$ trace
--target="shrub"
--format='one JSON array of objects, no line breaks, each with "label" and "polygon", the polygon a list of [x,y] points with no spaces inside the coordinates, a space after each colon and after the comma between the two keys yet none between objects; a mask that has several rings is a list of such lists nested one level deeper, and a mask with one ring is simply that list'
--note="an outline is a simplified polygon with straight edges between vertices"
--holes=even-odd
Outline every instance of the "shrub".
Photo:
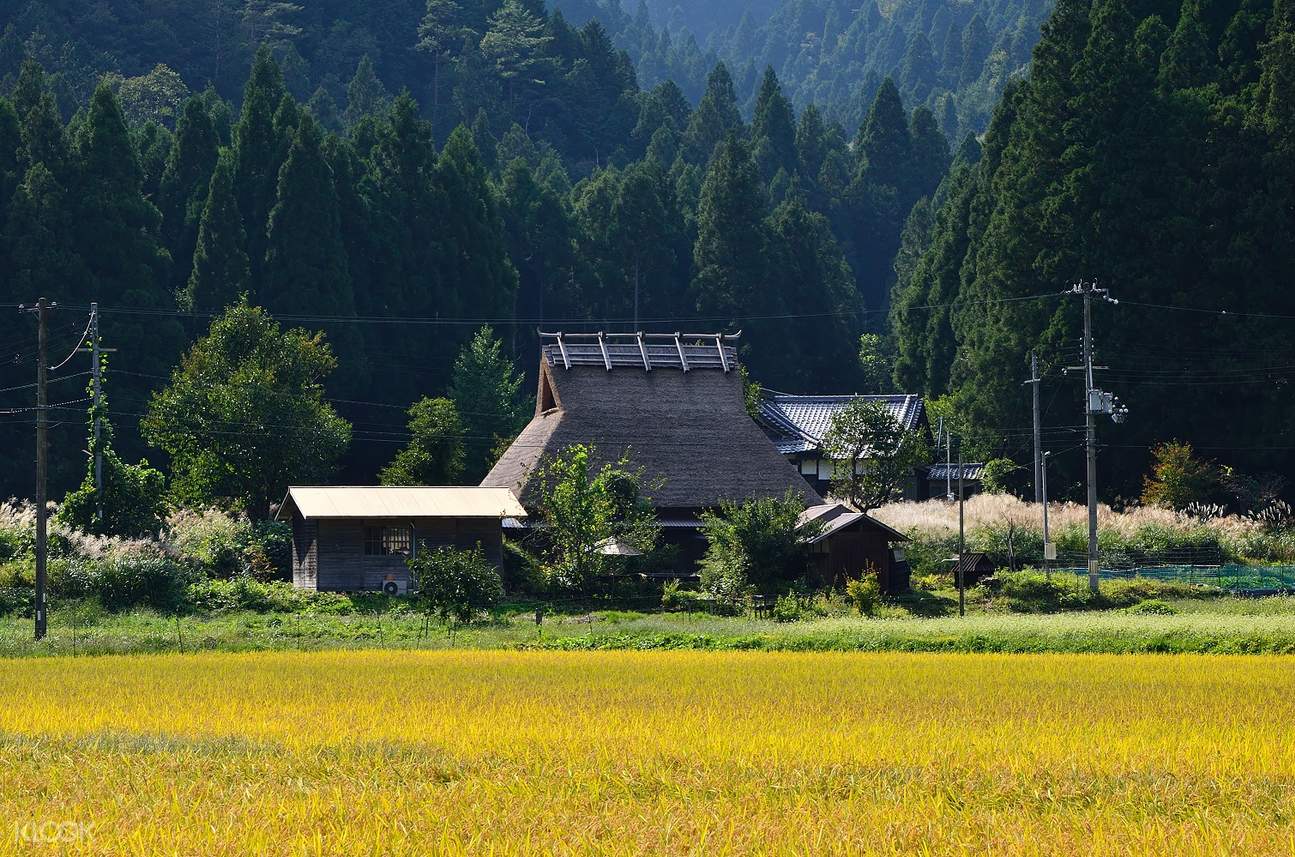
[{"label": "shrub", "polygon": [[199,512],[183,511],[173,515],[169,522],[169,543],[180,555],[204,566],[211,577],[231,579],[244,573],[243,549],[251,537],[251,524],[244,519],[221,511],[209,509]]},{"label": "shrub", "polygon": [[1134,615],[1177,615],[1180,611],[1170,604],[1162,600],[1154,599],[1142,601],[1125,609],[1126,613]]},{"label": "shrub", "polygon": [[734,557],[724,557],[705,562],[701,570],[701,586],[716,606],[723,610],[731,612],[743,610],[750,601],[756,590],[748,581],[745,569],[740,560]]},{"label": "shrub", "polygon": [[144,606],[167,612],[178,610],[186,604],[186,589],[202,575],[190,564],[152,549],[142,550],[116,550],[102,557],[75,557],[65,562],[50,563],[50,595],[59,598],[96,598],[108,611],[119,611]]},{"label": "shrub", "polygon": [[679,581],[668,581],[663,588],[662,595],[662,609],[673,612],[707,612],[711,613],[730,612],[718,607],[713,600],[702,593],[690,590],[682,589]]},{"label": "shrub", "polygon": [[252,526],[243,549],[243,559],[248,573],[257,580],[290,582],[292,578],[292,538],[291,527],[288,523],[273,521],[261,521]]},{"label": "shrub", "polygon": [[778,597],[772,612],[773,617],[776,622],[783,623],[797,622],[803,619],[808,611],[808,605],[803,602],[801,598],[793,593],[788,593],[787,595]]},{"label": "shrub", "polygon": [[343,594],[314,592],[297,589],[284,582],[262,582],[246,576],[242,576],[229,580],[207,580],[188,586],[187,603],[194,609],[213,612],[244,610],[261,613],[284,613],[307,612],[344,615],[354,612],[355,606],[351,598]]},{"label": "shrub", "polygon": [[846,595],[861,615],[873,615],[880,602],[880,588],[876,575],[866,574],[861,578],[848,581],[846,587]]},{"label": "shrub", "polygon": [[408,561],[411,576],[417,583],[419,600],[444,623],[472,621],[478,614],[493,607],[503,595],[502,583],[497,569],[486,558],[479,544],[475,549],[467,551],[446,547],[428,551],[421,551]]}]

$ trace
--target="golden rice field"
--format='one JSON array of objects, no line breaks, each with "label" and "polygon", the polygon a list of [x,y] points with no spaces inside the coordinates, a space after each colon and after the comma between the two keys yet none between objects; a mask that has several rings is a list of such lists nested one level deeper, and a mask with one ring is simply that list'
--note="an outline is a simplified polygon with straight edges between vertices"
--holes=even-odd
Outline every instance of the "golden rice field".
[{"label": "golden rice field", "polygon": [[[349,652],[0,661],[0,820],[6,821],[0,852],[135,854],[701,854],[760,853],[811,854],[1295,854],[1295,660],[1276,657],[906,655],[722,653]],[[59,844],[32,843],[42,830]]]}]

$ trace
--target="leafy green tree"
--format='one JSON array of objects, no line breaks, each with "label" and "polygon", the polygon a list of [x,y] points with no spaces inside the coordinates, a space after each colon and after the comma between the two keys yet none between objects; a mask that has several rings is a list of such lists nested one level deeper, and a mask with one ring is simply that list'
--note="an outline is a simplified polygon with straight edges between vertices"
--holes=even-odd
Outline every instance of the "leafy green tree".
[{"label": "leafy green tree", "polygon": [[443,486],[457,484],[463,472],[465,455],[464,428],[458,412],[453,402],[444,398],[433,399],[425,397],[411,406],[408,412],[411,441],[380,474],[382,484],[394,486],[411,485]]},{"label": "leafy green tree", "polygon": [[800,523],[800,516],[804,509],[803,499],[792,491],[782,498],[760,498],[742,503],[724,502],[717,511],[702,513],[703,534],[707,541],[706,553],[700,564],[702,587],[723,603],[739,607],[751,590],[768,593],[804,577],[808,570],[809,552]]},{"label": "leafy green tree", "polygon": [[122,107],[124,114],[133,125],[142,125],[151,121],[166,126],[173,126],[179,118],[182,107],[191,94],[181,75],[169,66],[159,63],[144,75],[126,78],[110,79]]},{"label": "leafy green tree", "polygon": [[228,149],[221,153],[211,179],[202,213],[191,273],[185,287],[177,297],[178,304],[185,310],[199,312],[221,311],[250,288],[250,264],[245,249],[245,236],[238,208],[234,185],[234,157]]},{"label": "leafy green tree", "polygon": [[1171,441],[1156,446],[1152,452],[1153,462],[1151,474],[1144,478],[1142,502],[1147,505],[1180,511],[1195,503],[1205,502],[1219,484],[1220,472],[1214,462],[1197,457],[1191,443]]},{"label": "leafy green tree", "polygon": [[448,395],[462,420],[466,437],[464,477],[474,484],[484,477],[497,456],[496,452],[502,444],[510,442],[523,427],[526,417],[524,400],[521,394],[522,376],[502,351],[502,345],[490,327],[482,327],[464,347],[455,362]]},{"label": "leafy green tree", "polygon": [[883,394],[891,392],[894,388],[892,379],[893,359],[887,339],[879,334],[866,332],[859,337],[858,357],[865,391],[870,394]]},{"label": "leafy green tree", "polygon": [[289,485],[325,481],[351,440],[351,428],[324,399],[323,381],[337,364],[322,335],[296,330],[284,332],[265,311],[242,300],[214,321],[207,335],[198,341],[172,374],[170,384],[153,395],[140,428],[148,442],[164,450],[172,459],[172,491],[178,500],[196,505],[233,504],[259,520],[268,517],[271,502],[281,498]]},{"label": "leafy green tree", "polygon": [[834,415],[822,445],[825,456],[836,464],[832,485],[833,493],[844,498],[859,511],[868,512],[898,497],[907,481],[913,478],[917,470],[930,461],[931,453],[928,443],[920,430],[906,428],[898,423],[884,404],[874,400],[858,399]]},{"label": "leafy green tree", "polygon": [[[98,403],[90,406],[88,416],[89,431],[87,472],[80,487],[68,493],[59,507],[57,517],[62,524],[91,534],[129,538],[155,537],[163,528],[166,510],[165,476],[143,459],[135,466],[124,462],[113,447],[113,429],[109,419],[107,393],[101,391]],[[102,492],[96,490],[95,455],[102,456]],[[92,383],[89,391],[92,397],[94,392]]]},{"label": "leafy green tree", "polygon": [[411,578],[416,582],[418,599],[453,632],[453,624],[467,624],[496,605],[504,594],[502,582],[498,569],[488,561],[479,544],[473,550],[461,550],[449,547],[419,550],[407,560]]},{"label": "leafy green tree", "polygon": [[587,591],[607,567],[607,558],[600,550],[611,539],[622,542],[647,555],[656,547],[659,531],[651,505],[641,495],[641,474],[631,470],[627,459],[597,467],[595,448],[575,444],[542,465],[539,510],[544,524],[545,570],[552,584],[561,589]]},{"label": "leafy green tree", "polygon": [[1014,493],[1015,481],[1014,477],[1023,470],[1014,460],[1006,458],[995,458],[986,463],[982,480],[984,490],[987,494],[998,495]]}]

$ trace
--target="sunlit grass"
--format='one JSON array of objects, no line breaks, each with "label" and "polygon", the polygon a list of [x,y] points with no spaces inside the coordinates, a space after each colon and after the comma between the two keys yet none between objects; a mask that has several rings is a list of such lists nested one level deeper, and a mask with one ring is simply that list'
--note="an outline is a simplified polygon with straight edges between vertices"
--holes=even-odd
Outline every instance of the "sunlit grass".
[{"label": "sunlit grass", "polygon": [[[619,853],[1290,854],[1295,846],[1295,744],[1288,736],[1295,709],[1295,667],[1282,658],[711,653],[350,652],[0,661],[0,820],[93,822],[93,836],[81,844],[93,853]],[[0,849],[24,847],[6,834]]]}]

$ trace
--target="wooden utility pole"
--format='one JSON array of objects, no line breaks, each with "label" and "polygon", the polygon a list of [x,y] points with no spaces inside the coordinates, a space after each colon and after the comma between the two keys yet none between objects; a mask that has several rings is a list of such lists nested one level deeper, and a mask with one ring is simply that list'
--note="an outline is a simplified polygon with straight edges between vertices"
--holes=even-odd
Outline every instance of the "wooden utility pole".
[{"label": "wooden utility pole", "polygon": [[36,507],[34,637],[39,641],[47,635],[47,607],[46,598],[47,576],[47,475],[48,411],[47,389],[48,379],[48,344],[47,340],[48,312],[55,307],[42,296],[33,308],[21,307],[21,309],[36,313],[38,325],[36,436],[36,474],[35,501]]}]

